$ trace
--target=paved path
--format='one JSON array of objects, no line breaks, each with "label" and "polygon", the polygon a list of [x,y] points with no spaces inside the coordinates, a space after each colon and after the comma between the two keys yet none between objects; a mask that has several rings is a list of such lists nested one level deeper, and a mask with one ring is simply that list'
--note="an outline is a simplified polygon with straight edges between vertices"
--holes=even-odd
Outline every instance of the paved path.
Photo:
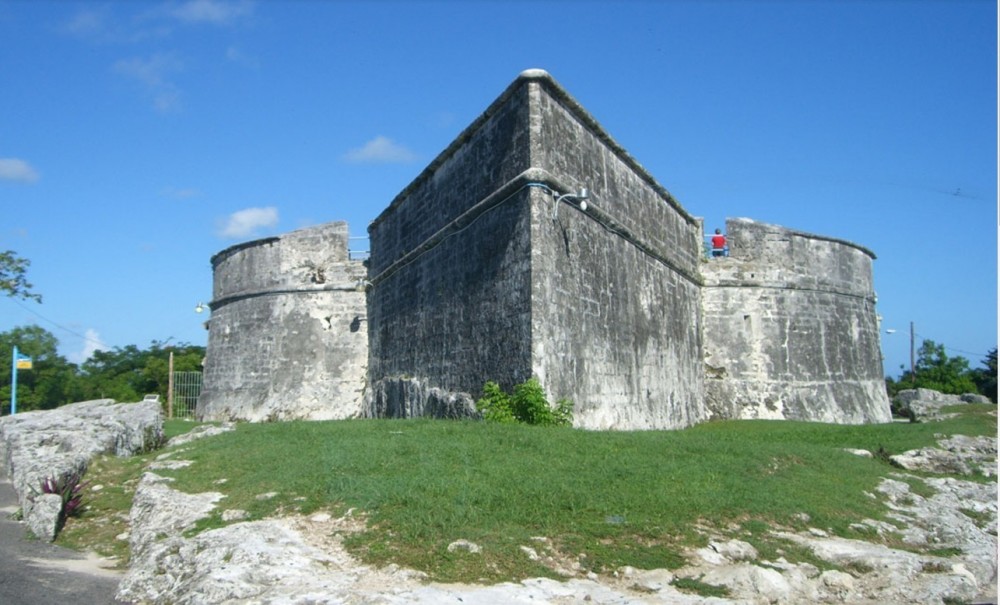
[{"label": "paved path", "polygon": [[37,540],[27,530],[24,524],[11,519],[10,515],[19,508],[16,495],[6,473],[0,469],[0,605],[65,605],[69,603],[92,605],[115,605],[114,595],[120,578],[119,573],[99,568],[92,559],[74,551]]}]

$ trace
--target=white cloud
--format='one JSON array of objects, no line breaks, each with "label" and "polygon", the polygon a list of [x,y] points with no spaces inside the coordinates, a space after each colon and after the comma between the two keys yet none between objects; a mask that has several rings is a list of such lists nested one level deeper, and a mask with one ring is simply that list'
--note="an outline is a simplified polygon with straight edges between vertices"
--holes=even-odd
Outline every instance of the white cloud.
[{"label": "white cloud", "polygon": [[168,76],[183,70],[183,64],[174,54],[164,53],[157,53],[148,59],[135,58],[117,61],[113,67],[116,72],[140,83],[153,98],[155,107],[161,111],[167,111],[178,107],[180,96],[179,90]]},{"label": "white cloud", "polygon": [[278,222],[278,210],[274,207],[265,207],[261,208],[249,208],[235,212],[228,217],[218,231],[219,236],[225,238],[243,238],[256,235],[259,229],[274,227]]},{"label": "white cloud", "polygon": [[239,47],[231,46],[226,49],[226,59],[235,64],[250,68],[257,68],[259,65],[258,61],[254,58],[245,54]]},{"label": "white cloud", "polygon": [[405,147],[380,134],[360,148],[352,149],[344,155],[344,159],[358,163],[404,163],[411,162],[417,159],[417,155]]},{"label": "white cloud", "polygon": [[87,6],[65,21],[59,28],[61,32],[91,43],[102,44],[133,44],[152,39],[163,38],[170,35],[171,28],[161,15],[157,16],[156,11],[146,11],[137,15],[128,16],[108,5]]},{"label": "white cloud", "polygon": [[80,11],[63,26],[63,30],[71,34],[83,37],[91,37],[106,33],[107,27],[107,15],[105,9],[93,9],[89,7]]},{"label": "white cloud", "polygon": [[161,190],[161,195],[175,199],[182,200],[200,197],[203,193],[201,191],[195,188],[181,188],[169,187]]},{"label": "white cloud", "polygon": [[170,10],[170,14],[177,19],[190,23],[204,23],[216,25],[226,25],[253,13],[253,3],[245,1],[239,2],[225,2],[217,0],[190,0],[179,5]]},{"label": "white cloud", "polygon": [[28,183],[37,181],[39,176],[36,170],[26,161],[16,158],[0,158],[0,180],[5,180]]},{"label": "white cloud", "polygon": [[67,354],[67,358],[71,363],[81,364],[92,356],[96,351],[103,350],[108,350],[108,346],[102,341],[98,332],[93,329],[87,329],[84,336],[85,338],[82,350],[80,351]]}]

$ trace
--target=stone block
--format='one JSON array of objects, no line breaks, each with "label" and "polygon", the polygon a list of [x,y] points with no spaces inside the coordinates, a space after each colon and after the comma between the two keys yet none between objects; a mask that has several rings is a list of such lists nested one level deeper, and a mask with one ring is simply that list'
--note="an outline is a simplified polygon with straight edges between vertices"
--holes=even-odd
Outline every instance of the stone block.
[{"label": "stone block", "polygon": [[38,539],[51,543],[55,538],[58,532],[62,518],[63,506],[62,497],[58,494],[47,494],[43,493],[32,497],[23,511],[24,519],[29,529]]}]

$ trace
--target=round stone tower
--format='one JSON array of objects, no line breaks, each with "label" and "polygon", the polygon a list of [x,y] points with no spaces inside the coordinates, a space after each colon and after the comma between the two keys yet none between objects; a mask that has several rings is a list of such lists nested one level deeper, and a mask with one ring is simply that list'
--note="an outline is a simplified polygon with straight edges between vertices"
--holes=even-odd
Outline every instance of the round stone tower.
[{"label": "round stone tower", "polygon": [[363,261],[349,259],[348,228],[346,222],[333,222],[273,237],[240,244],[221,251],[213,257],[213,296],[202,392],[197,405],[197,416],[203,420],[265,421],[299,419],[333,419],[353,417],[360,412],[367,371],[367,328],[364,285],[367,271]]},{"label": "round stone tower", "polygon": [[843,423],[889,422],[892,418],[885,388],[872,275],[873,252],[849,242],[742,219],[727,220],[730,255],[703,262],[703,330],[706,402],[713,418],[771,418]]}]

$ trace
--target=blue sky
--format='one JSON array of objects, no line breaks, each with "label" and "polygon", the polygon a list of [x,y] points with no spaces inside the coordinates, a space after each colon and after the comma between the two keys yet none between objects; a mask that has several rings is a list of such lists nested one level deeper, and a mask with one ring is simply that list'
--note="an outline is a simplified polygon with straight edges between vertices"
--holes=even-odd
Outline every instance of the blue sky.
[{"label": "blue sky", "polygon": [[875,281],[884,328],[899,330],[882,337],[888,375],[909,362],[909,329],[969,358],[974,368],[997,341],[997,6],[990,1],[661,1],[231,2],[198,0],[166,2],[0,2],[0,246],[31,260],[29,276],[43,304],[0,298],[0,331],[35,322],[56,334],[68,359],[81,362],[93,349],[165,341],[205,344],[207,337],[194,306],[211,298],[211,255],[233,244],[333,220],[348,220],[352,235],[365,236],[367,224],[526,68],[547,69],[687,210],[712,228],[728,217],[744,217],[853,241],[875,251]]}]

